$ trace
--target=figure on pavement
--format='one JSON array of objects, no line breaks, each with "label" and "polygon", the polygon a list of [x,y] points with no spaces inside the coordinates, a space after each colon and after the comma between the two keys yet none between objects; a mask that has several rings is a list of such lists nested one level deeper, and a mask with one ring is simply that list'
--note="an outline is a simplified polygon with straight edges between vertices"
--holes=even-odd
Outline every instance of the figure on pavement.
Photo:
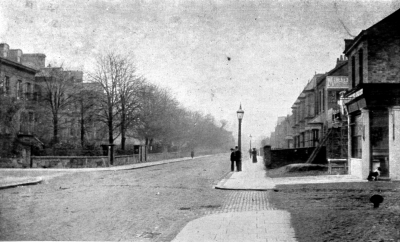
[{"label": "figure on pavement", "polygon": [[231,151],[230,159],[231,163],[231,170],[233,173],[234,169],[235,161],[236,161],[235,154],[235,149],[232,148],[230,149]]},{"label": "figure on pavement", "polygon": [[256,148],[253,148],[252,154],[253,160],[252,158],[253,163],[256,163],[257,161],[257,152]]},{"label": "figure on pavement", "polygon": [[381,171],[382,171],[380,167],[378,167],[372,172],[371,170],[367,179],[369,181],[377,181],[380,175]]},{"label": "figure on pavement", "polygon": [[242,156],[241,152],[238,147],[237,145],[235,148],[235,152],[236,168],[239,173],[242,169],[242,163],[241,165],[242,160]]},{"label": "figure on pavement", "polygon": [[193,160],[194,156],[194,151],[192,149],[191,153],[191,157]]}]

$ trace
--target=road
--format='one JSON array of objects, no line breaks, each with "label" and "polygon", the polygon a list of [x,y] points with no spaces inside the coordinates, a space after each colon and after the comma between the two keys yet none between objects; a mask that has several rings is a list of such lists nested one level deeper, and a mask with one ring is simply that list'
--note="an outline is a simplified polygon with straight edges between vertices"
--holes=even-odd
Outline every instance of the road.
[{"label": "road", "polygon": [[145,241],[171,241],[186,223],[194,219],[221,209],[226,199],[232,196],[232,192],[217,190],[212,188],[230,169],[229,155],[219,155],[139,169],[120,171],[102,171],[79,173],[68,173],[61,176],[57,176],[38,185],[13,188],[0,190],[0,240],[122,240]]}]

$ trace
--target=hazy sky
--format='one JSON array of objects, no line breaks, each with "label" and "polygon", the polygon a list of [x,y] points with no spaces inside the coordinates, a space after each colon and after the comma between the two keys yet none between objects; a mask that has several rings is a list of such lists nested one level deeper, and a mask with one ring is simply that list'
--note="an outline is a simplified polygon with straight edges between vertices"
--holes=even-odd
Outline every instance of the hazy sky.
[{"label": "hazy sky", "polygon": [[245,113],[242,129],[245,145],[250,134],[256,139],[269,135],[276,125],[277,117],[290,114],[290,108],[305,85],[315,72],[324,73],[332,69],[344,49],[344,39],[355,35],[400,8],[400,1],[237,1],[233,0],[207,1],[185,1],[71,0],[0,0],[0,42],[7,42],[12,49],[20,49],[25,53],[44,53],[47,57],[47,63],[62,64],[68,68],[90,71],[95,55],[108,51],[126,52],[135,56],[139,72],[152,82],[169,89],[184,106],[190,109],[212,114],[218,120],[225,119],[229,122],[228,128],[236,133],[238,123],[236,113],[241,102]]}]

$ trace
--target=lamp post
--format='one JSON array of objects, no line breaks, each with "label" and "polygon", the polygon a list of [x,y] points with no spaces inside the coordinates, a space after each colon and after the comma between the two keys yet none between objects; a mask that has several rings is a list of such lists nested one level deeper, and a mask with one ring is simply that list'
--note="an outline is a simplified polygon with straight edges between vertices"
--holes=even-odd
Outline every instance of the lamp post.
[{"label": "lamp post", "polygon": [[252,138],[251,133],[249,137],[250,137],[250,149],[249,154],[250,152],[250,159],[251,157],[251,153],[252,155],[251,150],[251,143],[252,139],[251,141]]},{"label": "lamp post", "polygon": [[241,124],[244,114],[244,112],[241,107],[241,103],[240,106],[240,107],[238,111],[237,110],[237,115],[239,123],[238,138],[238,150],[241,151]]}]

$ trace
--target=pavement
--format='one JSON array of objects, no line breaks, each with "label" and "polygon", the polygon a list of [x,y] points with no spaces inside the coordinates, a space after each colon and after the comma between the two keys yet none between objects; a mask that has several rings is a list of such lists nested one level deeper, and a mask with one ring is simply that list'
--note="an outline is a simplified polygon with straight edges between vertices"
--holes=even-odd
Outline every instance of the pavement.
[{"label": "pavement", "polygon": [[[268,205],[260,209],[256,209],[253,211],[230,211],[208,215],[192,221],[187,224],[174,239],[173,242],[200,241],[234,242],[237,241],[267,242],[271,241],[292,242],[297,241],[294,228],[291,225],[289,212],[282,210],[277,210]],[[256,192],[263,194],[268,190],[275,189],[277,185],[316,183],[347,182],[357,182],[362,181],[355,177],[347,175],[314,176],[304,177],[271,178],[267,176],[262,158],[258,156],[258,163],[252,163],[251,159],[242,161],[242,172],[231,172],[214,187],[216,189],[241,191],[245,193],[249,191]],[[249,195],[245,195],[242,199],[236,199],[237,203],[242,203],[246,200],[248,201],[244,203],[256,204],[261,202],[254,198],[248,199]],[[265,204],[269,204],[268,199],[268,194],[261,198]]]}]

